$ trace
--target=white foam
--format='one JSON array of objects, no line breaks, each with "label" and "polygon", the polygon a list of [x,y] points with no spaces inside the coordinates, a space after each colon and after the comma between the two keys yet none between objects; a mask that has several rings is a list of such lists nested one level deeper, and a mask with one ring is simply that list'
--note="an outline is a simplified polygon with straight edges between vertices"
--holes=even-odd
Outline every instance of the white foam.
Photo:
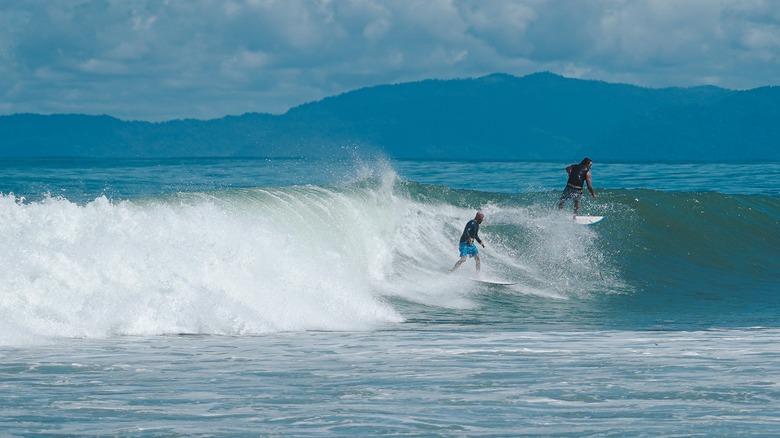
[{"label": "white foam", "polygon": [[285,192],[269,195],[258,192],[237,206],[233,201],[206,197],[142,203],[112,203],[101,197],[81,207],[63,199],[48,199],[41,203],[21,204],[7,196],[2,199],[5,248],[0,259],[5,275],[0,279],[2,324],[0,343],[7,344],[33,337],[94,337],[172,333],[204,333],[237,334],[289,330],[331,330],[362,329],[401,320],[400,316],[373,293],[368,272],[371,265],[381,263],[370,250],[373,243],[360,234],[362,226],[346,227],[358,212],[310,203],[319,190],[312,187],[295,196]]}]

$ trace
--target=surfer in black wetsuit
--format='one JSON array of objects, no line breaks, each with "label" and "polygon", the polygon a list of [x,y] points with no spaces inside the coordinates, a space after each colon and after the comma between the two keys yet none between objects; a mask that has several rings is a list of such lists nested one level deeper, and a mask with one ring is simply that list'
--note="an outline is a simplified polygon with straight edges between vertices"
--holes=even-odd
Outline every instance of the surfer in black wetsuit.
[{"label": "surfer in black wetsuit", "polygon": [[470,257],[474,257],[476,264],[477,273],[479,274],[480,270],[480,259],[476,245],[474,243],[475,239],[485,249],[485,245],[478,236],[479,226],[482,222],[484,218],[484,214],[478,211],[474,219],[470,220],[466,225],[459,242],[459,246],[460,258],[453,267],[450,272],[454,271]]},{"label": "surfer in black wetsuit", "polygon": [[568,199],[574,200],[574,215],[576,216],[579,209],[580,199],[583,193],[583,184],[587,184],[587,189],[595,201],[597,197],[592,187],[591,180],[591,174],[590,170],[592,165],[592,160],[589,158],[585,158],[578,164],[573,164],[567,167],[566,171],[569,176],[566,186],[560,198],[558,205],[558,210],[561,210]]}]

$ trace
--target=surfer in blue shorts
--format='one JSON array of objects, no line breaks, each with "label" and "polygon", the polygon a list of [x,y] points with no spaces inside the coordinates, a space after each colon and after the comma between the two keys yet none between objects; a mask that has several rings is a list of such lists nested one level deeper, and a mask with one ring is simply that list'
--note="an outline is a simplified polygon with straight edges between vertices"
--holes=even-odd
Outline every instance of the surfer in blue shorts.
[{"label": "surfer in blue shorts", "polygon": [[478,236],[479,226],[484,219],[484,214],[478,210],[474,219],[470,220],[466,225],[459,242],[459,246],[460,258],[449,272],[454,271],[470,257],[474,257],[476,264],[476,270],[479,275],[480,269],[480,258],[477,247],[474,243],[476,241],[485,249],[485,245]]},{"label": "surfer in blue shorts", "polygon": [[572,199],[574,203],[574,215],[576,216],[579,209],[581,199],[583,192],[583,185],[587,185],[587,189],[595,201],[597,197],[592,187],[590,170],[592,165],[592,160],[586,157],[578,164],[573,164],[567,167],[566,171],[569,176],[566,187],[564,189],[558,204],[558,210],[561,210],[567,200]]}]

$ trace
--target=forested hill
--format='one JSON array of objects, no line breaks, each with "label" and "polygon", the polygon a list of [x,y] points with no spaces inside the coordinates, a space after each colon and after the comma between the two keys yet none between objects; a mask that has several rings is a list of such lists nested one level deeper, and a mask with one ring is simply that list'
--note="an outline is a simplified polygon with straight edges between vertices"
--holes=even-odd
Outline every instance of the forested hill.
[{"label": "forested hill", "polygon": [[199,156],[333,157],[380,151],[393,158],[500,160],[507,159],[574,159],[587,155],[603,161],[725,161],[780,160],[780,87],[763,87],[742,92],[713,87],[649,89],[630,85],[570,79],[544,72],[523,77],[496,74],[474,79],[425,81],[364,88],[296,107],[281,115],[253,113],[210,120],[179,120],[157,123],[119,120],[108,116],[19,114],[0,117],[0,156],[158,157]]}]

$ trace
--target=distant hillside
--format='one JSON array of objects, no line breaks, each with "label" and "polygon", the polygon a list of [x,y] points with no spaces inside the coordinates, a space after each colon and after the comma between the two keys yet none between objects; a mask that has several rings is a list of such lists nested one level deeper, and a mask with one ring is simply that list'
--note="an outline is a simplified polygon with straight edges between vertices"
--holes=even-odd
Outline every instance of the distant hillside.
[{"label": "distant hillside", "polygon": [[364,88],[296,107],[283,115],[249,114],[205,121],[179,120],[161,123],[127,122],[106,116],[62,115],[45,116],[28,114],[0,116],[0,156],[170,157],[190,156],[340,157],[359,151],[380,151],[393,158],[468,159],[574,159],[586,155],[609,161],[661,160],[666,161],[780,160],[780,87],[765,87],[741,92],[713,87],[650,89],[627,85],[564,78],[547,72],[521,77],[499,74],[464,80],[435,80]]}]

